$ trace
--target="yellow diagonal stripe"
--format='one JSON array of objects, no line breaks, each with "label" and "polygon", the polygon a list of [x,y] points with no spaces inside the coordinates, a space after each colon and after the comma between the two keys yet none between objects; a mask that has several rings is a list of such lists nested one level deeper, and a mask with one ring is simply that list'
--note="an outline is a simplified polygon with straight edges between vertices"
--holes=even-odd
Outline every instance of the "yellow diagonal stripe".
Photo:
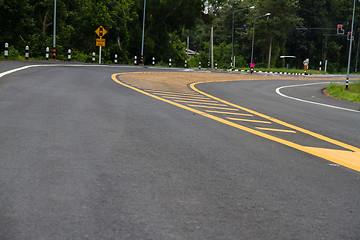
[{"label": "yellow diagonal stripe", "polygon": [[231,120],[242,121],[249,122],[262,123],[271,124],[271,122],[267,121],[256,120],[248,119],[243,119],[235,118],[227,117],[227,119]]},{"label": "yellow diagonal stripe", "polygon": [[182,102],[194,104],[203,104],[215,106],[226,106],[228,105],[217,103],[201,102],[189,101],[177,100],[173,100],[177,102]]},{"label": "yellow diagonal stripe", "polygon": [[193,97],[177,96],[172,96],[174,97],[170,96],[163,96],[161,97],[172,99],[177,99],[181,100],[186,99],[199,100],[197,99],[204,100],[211,100],[211,98],[203,97]]},{"label": "yellow diagonal stripe", "polygon": [[206,108],[219,109],[228,110],[232,110],[237,111],[237,109],[226,108],[220,107],[215,107],[211,106],[201,105],[187,104],[187,105],[191,107]]},{"label": "yellow diagonal stripe", "polygon": [[296,131],[290,130],[280,129],[266,128],[260,127],[256,127],[256,129],[264,130],[269,131],[283,132],[290,133],[296,133]]},{"label": "yellow diagonal stripe", "polygon": [[230,112],[217,111],[211,110],[204,110],[207,112],[222,114],[238,115],[243,116],[254,116],[251,114],[246,114],[242,113]]}]

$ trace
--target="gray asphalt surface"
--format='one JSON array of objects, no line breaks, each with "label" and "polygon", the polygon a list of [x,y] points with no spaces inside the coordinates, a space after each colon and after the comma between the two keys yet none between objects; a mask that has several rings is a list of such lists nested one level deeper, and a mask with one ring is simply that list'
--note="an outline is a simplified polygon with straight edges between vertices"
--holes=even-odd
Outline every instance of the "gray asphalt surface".
[{"label": "gray asphalt surface", "polygon": [[[334,167],[327,161],[219,123],[138,93],[115,83],[109,77],[114,73],[139,70],[133,67],[33,67],[1,78],[0,79],[0,240],[57,239],[255,239],[360,239],[360,173],[340,166]],[[221,98],[282,120],[348,143],[360,148],[360,123],[358,114],[293,101],[278,96],[274,90],[278,86],[295,84],[292,80],[267,82],[251,82],[213,83],[198,85],[199,89]],[[24,63],[0,63],[0,71],[13,68]],[[141,68],[140,71],[158,71]]]}]

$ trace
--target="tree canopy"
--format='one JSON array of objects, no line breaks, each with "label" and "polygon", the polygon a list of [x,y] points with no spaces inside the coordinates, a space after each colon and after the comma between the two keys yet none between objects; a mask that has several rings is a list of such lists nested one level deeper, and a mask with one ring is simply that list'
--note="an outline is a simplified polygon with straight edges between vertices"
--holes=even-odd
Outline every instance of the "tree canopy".
[{"label": "tree canopy", "polygon": [[[207,62],[209,57],[210,28],[214,27],[215,58],[219,65],[228,68],[231,62],[232,22],[234,17],[234,48],[238,66],[246,67],[250,62],[252,39],[255,22],[254,62],[259,66],[284,67],[285,61],[279,57],[285,55],[297,56],[293,65],[300,67],[305,57],[310,59],[312,68],[317,68],[320,62],[329,61],[328,70],[338,71],[346,67],[349,42],[344,35],[336,34],[337,24],[342,24],[346,32],[350,31],[353,5],[353,1],[337,0],[320,0],[316,1],[304,0],[209,0],[146,0],[146,6],[144,58],[148,64],[153,56],[159,61],[167,62],[170,57],[175,64],[182,65],[187,56],[185,52],[186,40],[190,38],[190,49],[201,53],[193,60]],[[94,31],[101,25],[109,32],[106,36],[106,46],[103,50],[103,56],[109,61],[118,53],[120,63],[131,63],[134,57],[140,55],[144,0],[57,0],[57,51],[59,59],[65,59],[67,49],[72,49],[78,60],[90,61],[92,52],[98,51],[95,42],[97,37]],[[26,45],[30,45],[31,56],[44,56],[45,47],[52,47],[54,12],[54,0],[0,0],[0,51],[6,42],[22,53]],[[354,54],[357,48],[359,37],[360,14],[356,14],[355,29]],[[268,12],[272,14],[268,18],[262,16]],[[360,11],[360,4],[357,4],[356,12]],[[356,55],[352,54],[354,67]],[[255,9],[248,8],[255,5]]]}]

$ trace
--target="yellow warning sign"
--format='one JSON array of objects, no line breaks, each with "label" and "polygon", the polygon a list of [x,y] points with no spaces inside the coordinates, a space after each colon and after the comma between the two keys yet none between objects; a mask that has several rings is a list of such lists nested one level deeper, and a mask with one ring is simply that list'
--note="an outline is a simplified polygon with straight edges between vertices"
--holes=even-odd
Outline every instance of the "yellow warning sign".
[{"label": "yellow warning sign", "polygon": [[96,39],[96,46],[100,46],[105,47],[105,39]]},{"label": "yellow warning sign", "polygon": [[101,39],[105,34],[106,36],[107,31],[105,30],[103,26],[100,26],[95,32]]}]

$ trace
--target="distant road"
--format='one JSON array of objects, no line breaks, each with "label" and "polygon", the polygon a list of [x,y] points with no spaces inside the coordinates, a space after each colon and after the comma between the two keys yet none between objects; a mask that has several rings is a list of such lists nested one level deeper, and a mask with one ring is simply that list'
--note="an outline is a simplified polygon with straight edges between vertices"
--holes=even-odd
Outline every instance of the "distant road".
[{"label": "distant road", "polygon": [[[274,90],[282,86],[328,81],[328,79],[316,78],[199,72],[180,69],[134,67],[130,66],[62,65],[57,64],[30,68],[0,77],[0,240],[59,239],[291,239],[360,239],[360,175],[356,168],[360,165],[360,113],[341,110],[289,99],[278,95]],[[283,89],[283,93],[292,97],[355,109],[357,105],[327,98],[321,95],[322,84],[309,87]],[[29,64],[24,62],[0,62],[0,73]]]}]

